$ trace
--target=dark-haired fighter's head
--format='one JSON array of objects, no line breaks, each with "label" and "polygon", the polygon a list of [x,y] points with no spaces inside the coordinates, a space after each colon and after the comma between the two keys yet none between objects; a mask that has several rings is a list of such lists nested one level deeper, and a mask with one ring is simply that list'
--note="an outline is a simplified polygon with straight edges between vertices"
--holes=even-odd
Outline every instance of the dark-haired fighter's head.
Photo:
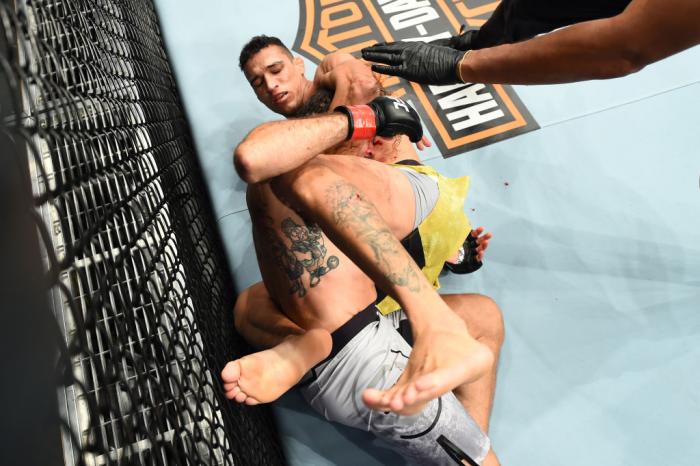
[{"label": "dark-haired fighter's head", "polygon": [[287,116],[294,115],[303,104],[305,95],[312,83],[304,75],[304,63],[300,57],[294,57],[287,47],[276,37],[261,35],[252,38],[242,49],[239,59],[239,65],[253,89],[258,99],[272,111]]},{"label": "dark-haired fighter's head", "polygon": [[[328,112],[334,91],[321,87],[314,90],[313,83],[304,76],[304,64],[301,58],[293,56],[289,49],[277,37],[260,35],[253,38],[242,48],[239,59],[239,65],[252,87],[258,99],[272,111],[287,117],[299,117]],[[389,163],[396,162],[398,155],[397,148],[400,141],[398,137],[390,138],[376,137],[368,140],[346,141],[329,150],[334,153],[359,156]],[[377,94],[384,95],[384,90],[377,82]]]}]

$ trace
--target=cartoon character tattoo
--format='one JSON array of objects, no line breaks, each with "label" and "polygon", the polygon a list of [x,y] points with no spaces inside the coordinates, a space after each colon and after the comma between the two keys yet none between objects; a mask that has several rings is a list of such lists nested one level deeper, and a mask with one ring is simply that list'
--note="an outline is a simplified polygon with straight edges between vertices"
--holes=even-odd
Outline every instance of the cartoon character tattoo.
[{"label": "cartoon character tattoo", "polygon": [[[339,265],[339,260],[337,256],[329,256],[324,265],[327,249],[324,244],[321,230],[317,225],[313,224],[306,226],[297,224],[291,218],[287,218],[282,221],[281,226],[282,230],[287,238],[291,241],[291,247],[288,253],[295,258],[298,262],[310,274],[310,280],[309,287],[315,287],[319,283],[322,276],[328,273]],[[300,291],[299,287],[293,287],[293,292],[297,292],[300,297],[304,296],[303,284]]]}]

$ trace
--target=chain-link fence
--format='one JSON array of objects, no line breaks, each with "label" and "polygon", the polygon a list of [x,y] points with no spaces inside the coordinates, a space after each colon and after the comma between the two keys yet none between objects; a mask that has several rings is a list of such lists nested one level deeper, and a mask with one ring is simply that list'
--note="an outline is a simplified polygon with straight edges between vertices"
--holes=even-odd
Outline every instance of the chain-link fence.
[{"label": "chain-link fence", "polygon": [[35,207],[30,213],[36,225],[49,289],[37,289],[37,293],[46,293],[61,334],[58,390],[64,460],[66,464],[234,464],[238,465],[281,464],[285,460],[267,407],[240,407],[223,399],[218,373],[227,361],[248,349],[234,331],[231,310],[235,299],[188,128],[163,43],[154,6],[149,0],[0,0],[1,87],[13,104],[1,107],[1,131],[16,141],[13,156],[24,164]]}]

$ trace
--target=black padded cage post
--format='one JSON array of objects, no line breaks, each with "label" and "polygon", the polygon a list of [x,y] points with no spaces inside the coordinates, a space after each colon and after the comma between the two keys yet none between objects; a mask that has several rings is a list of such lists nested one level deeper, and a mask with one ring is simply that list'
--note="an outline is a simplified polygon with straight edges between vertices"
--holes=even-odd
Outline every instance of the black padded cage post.
[{"label": "black padded cage post", "polygon": [[3,97],[0,132],[15,148],[2,152],[3,164],[12,163],[31,206],[25,210],[44,275],[34,283],[36,295],[49,301],[51,324],[57,351],[52,355],[58,398],[59,444],[65,465],[158,464],[284,465],[284,457],[270,412],[266,407],[242,407],[224,399],[219,373],[227,361],[250,351],[233,329],[232,309],[235,296],[173,75],[164,49],[155,8],[150,0],[0,0],[0,91]]},{"label": "black padded cage post", "polygon": [[[36,231],[25,163],[22,163],[25,144],[0,126],[0,375],[0,465],[28,465],[59,466],[63,463],[60,448],[60,434],[57,413],[56,385],[53,375],[58,344],[55,320],[50,313],[45,296],[36,290],[46,289]],[[13,103],[17,98],[17,90],[10,87],[0,70],[0,123],[14,113]],[[6,38],[0,34],[0,51],[7,48]]]}]

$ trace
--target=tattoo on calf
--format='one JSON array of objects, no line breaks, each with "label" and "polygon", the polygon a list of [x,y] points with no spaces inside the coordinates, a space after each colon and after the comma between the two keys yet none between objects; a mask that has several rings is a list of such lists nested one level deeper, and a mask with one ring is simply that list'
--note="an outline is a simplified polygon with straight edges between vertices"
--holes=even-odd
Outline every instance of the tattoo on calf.
[{"label": "tattoo on calf", "polygon": [[414,292],[420,291],[420,281],[416,271],[416,267],[411,260],[405,261],[406,254],[400,243],[386,226],[373,205],[363,198],[354,186],[344,181],[338,181],[329,187],[326,192],[326,197],[333,209],[333,220],[336,225],[348,225],[358,233],[358,238],[371,247],[375,262],[387,279],[395,285],[405,287]]}]

